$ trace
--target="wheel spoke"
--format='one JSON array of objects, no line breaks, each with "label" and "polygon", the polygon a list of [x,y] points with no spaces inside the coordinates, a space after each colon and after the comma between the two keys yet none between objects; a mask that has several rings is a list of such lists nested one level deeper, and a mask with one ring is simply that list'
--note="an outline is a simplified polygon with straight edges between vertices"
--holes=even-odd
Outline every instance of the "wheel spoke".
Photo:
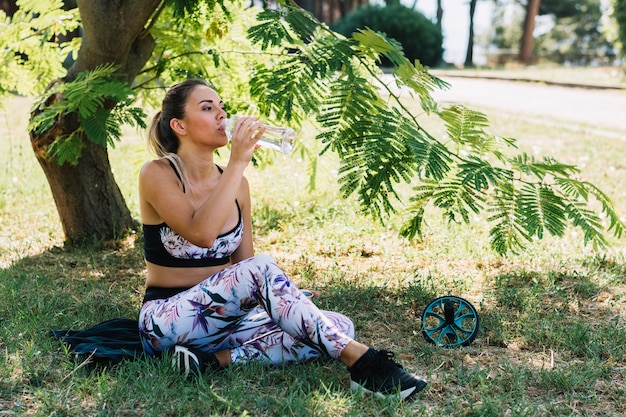
[{"label": "wheel spoke", "polygon": [[473,306],[467,301],[461,298],[453,296],[444,296],[436,299],[431,302],[424,311],[422,317],[422,332],[427,341],[443,347],[455,347],[469,344],[476,337],[479,325],[479,318],[477,313]]}]

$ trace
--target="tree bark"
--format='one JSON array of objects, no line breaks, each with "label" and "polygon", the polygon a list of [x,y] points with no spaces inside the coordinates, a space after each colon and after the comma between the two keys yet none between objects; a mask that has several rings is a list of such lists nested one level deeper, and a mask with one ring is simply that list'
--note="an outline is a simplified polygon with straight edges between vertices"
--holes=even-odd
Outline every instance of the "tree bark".
[{"label": "tree bark", "polygon": [[77,73],[93,69],[99,65],[106,63],[115,63],[121,65],[119,72],[127,75],[127,81],[132,81],[148,59],[154,47],[154,39],[143,31],[147,23],[156,10],[162,0],[101,0],[97,1],[85,0],[79,0],[78,5],[83,26],[83,39],[75,65],[67,72],[69,80],[73,79]]},{"label": "tree bark", "polygon": [[474,67],[473,58],[474,36],[474,19],[477,0],[470,0],[469,19],[469,29],[468,44],[464,66],[467,67]]},{"label": "tree bark", "polygon": [[18,9],[16,2],[16,0],[0,0],[0,10],[3,10],[8,17],[12,17],[14,14]]},{"label": "tree bark", "polygon": [[539,10],[540,0],[528,0],[523,32],[520,49],[520,62],[526,65],[529,65],[533,63],[533,48],[534,38],[533,33],[535,25],[535,20]]},{"label": "tree bark", "polygon": [[442,6],[442,0],[437,0],[437,11],[436,13],[437,25],[440,31],[441,30],[442,30],[443,9]]},{"label": "tree bark", "polygon": [[137,227],[137,223],[132,217],[119,188],[113,176],[106,148],[91,143],[83,149],[80,161],[77,165],[60,165],[37,154],[37,159],[48,180],[61,221],[66,240],[71,244],[90,237],[101,239],[112,239],[120,237],[126,232]]},{"label": "tree bark", "polygon": [[[57,137],[69,134],[79,128],[76,115],[71,114],[59,120],[53,129],[38,135],[31,133],[31,143],[36,156],[48,180],[62,225],[66,240],[71,243],[88,238],[111,239],[119,237],[137,225],[129,210],[111,171],[107,149],[84,138],[81,158],[76,165],[67,164],[61,165],[47,157],[47,148]],[[124,74],[128,83],[132,82],[152,53],[155,44],[153,38],[143,30],[161,2],[160,0],[79,0],[78,4],[83,26],[83,38],[76,62],[68,70],[66,77],[58,82],[70,82],[82,71],[91,70],[105,63],[120,64],[119,72]],[[45,105],[51,105],[62,97],[50,96]],[[108,103],[112,107],[117,103]]]}]

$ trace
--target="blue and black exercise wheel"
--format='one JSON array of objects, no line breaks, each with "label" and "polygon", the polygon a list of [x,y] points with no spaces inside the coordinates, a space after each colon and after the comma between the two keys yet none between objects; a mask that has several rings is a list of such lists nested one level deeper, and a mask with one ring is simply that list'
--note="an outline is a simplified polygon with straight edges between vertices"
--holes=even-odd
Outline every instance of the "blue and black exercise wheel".
[{"label": "blue and black exercise wheel", "polygon": [[465,299],[455,296],[444,296],[435,299],[426,307],[422,315],[422,333],[426,340],[439,346],[448,348],[462,346],[469,346],[477,335],[479,327],[479,317],[477,312],[473,305]]}]

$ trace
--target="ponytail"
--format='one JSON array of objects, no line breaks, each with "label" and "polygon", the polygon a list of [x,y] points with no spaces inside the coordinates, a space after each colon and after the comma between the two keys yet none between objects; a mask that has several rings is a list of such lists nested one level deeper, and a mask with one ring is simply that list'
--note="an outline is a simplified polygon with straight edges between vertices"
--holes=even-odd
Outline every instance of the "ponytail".
[{"label": "ponytail", "polygon": [[149,126],[148,133],[148,147],[159,157],[163,157],[169,154],[175,154],[178,150],[179,142],[178,138],[169,125],[169,120],[166,124],[162,115],[162,111],[158,111],[154,116]]},{"label": "ponytail", "polygon": [[189,79],[174,85],[167,92],[162,103],[161,110],[156,113],[149,126],[148,133],[148,147],[159,157],[163,157],[177,153],[180,143],[178,137],[170,126],[171,119],[183,119],[185,115],[185,105],[189,96],[195,87],[202,85],[209,86],[205,81],[198,79]]}]

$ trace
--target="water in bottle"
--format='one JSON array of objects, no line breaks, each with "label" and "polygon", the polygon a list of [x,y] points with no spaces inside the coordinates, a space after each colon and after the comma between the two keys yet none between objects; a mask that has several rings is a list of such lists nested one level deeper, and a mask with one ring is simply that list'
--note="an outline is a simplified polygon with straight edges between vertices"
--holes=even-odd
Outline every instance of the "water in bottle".
[{"label": "water in bottle", "polygon": [[[295,143],[295,132],[293,129],[286,127],[279,127],[267,125],[262,125],[266,128],[265,132],[257,143],[261,146],[276,150],[285,154],[289,154],[293,150]],[[237,121],[240,117],[239,115],[235,115],[222,121],[226,134],[229,140],[232,138],[232,131]]]}]

